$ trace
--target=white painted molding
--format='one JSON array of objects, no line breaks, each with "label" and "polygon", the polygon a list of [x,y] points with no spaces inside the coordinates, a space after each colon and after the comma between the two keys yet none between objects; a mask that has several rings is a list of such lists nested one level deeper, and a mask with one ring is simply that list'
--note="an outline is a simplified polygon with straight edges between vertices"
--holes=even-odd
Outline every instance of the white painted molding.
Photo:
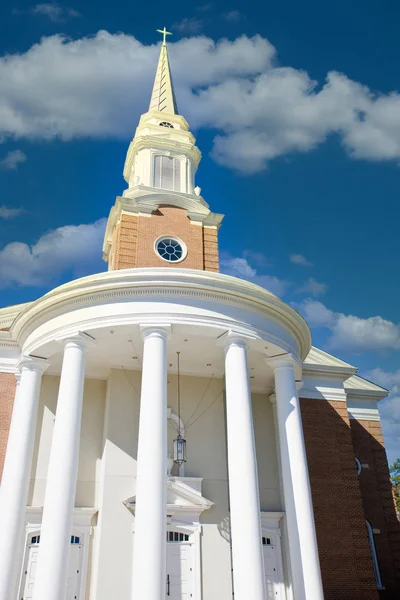
[{"label": "white painted molding", "polygon": [[320,386],[312,388],[302,388],[299,393],[299,398],[320,400],[339,401],[346,402],[347,397],[345,391],[340,389],[332,388],[325,388]]},{"label": "white painted molding", "polygon": [[364,420],[375,421],[380,421],[380,415],[378,409],[358,408],[352,407],[354,408],[348,408],[349,418],[360,421]]},{"label": "white painted molding", "polygon": [[[218,302],[221,309],[224,304],[243,308],[259,315],[266,321],[271,319],[290,334],[293,340],[293,347],[272,332],[269,326],[262,332],[254,332],[259,337],[295,354],[299,352],[303,356],[307,353],[311,342],[309,329],[303,318],[290,307],[265,289],[246,281],[222,274],[188,269],[146,268],[148,269],[130,269],[106,272],[74,281],[53,290],[20,313],[12,326],[13,334],[22,346],[32,332],[55,317],[71,313],[76,314],[78,309],[103,305],[114,304],[118,301],[142,298],[150,300],[157,297],[167,303],[166,297]],[[68,335],[70,331],[56,331],[40,342],[52,341],[57,335]],[[172,316],[182,322],[189,318],[186,314],[179,313]],[[130,323],[138,322],[138,315],[133,313],[126,317]],[[108,320],[102,320],[101,326],[112,323],[114,316],[108,315]],[[92,320],[74,324],[83,330]],[[247,323],[243,333],[249,334]],[[227,325],[221,319],[221,328]],[[207,324],[213,324],[210,317]],[[240,324],[234,329],[240,329]]]}]

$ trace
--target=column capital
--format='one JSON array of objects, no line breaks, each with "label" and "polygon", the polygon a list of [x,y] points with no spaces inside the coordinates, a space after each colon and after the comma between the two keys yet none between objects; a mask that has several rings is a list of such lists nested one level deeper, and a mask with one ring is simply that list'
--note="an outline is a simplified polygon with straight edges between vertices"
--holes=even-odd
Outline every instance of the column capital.
[{"label": "column capital", "polygon": [[43,373],[48,367],[49,363],[46,359],[39,357],[27,355],[22,355],[18,361],[17,366],[19,371],[16,375],[17,379],[24,370],[34,371],[39,373]]},{"label": "column capital", "polygon": [[227,334],[220,338],[217,343],[219,345],[223,345],[226,352],[229,347],[233,345],[241,347],[247,350],[248,348],[248,341],[253,338],[240,332],[233,330],[229,330]]},{"label": "column capital", "polygon": [[297,364],[298,364],[296,360],[293,355],[289,353],[284,354],[273,357],[267,358],[265,360],[267,364],[271,367],[273,371],[280,368],[286,368],[291,367],[294,369]]},{"label": "column capital", "polygon": [[161,337],[165,340],[170,339],[172,329],[171,324],[165,323],[156,324],[152,323],[153,324],[140,324],[139,327],[140,333],[143,340],[153,336],[157,337]]},{"label": "column capital", "polygon": [[82,349],[86,350],[95,345],[96,341],[91,335],[84,332],[79,331],[68,335],[64,335],[56,337],[56,341],[63,345],[65,349],[68,346],[76,346]]}]

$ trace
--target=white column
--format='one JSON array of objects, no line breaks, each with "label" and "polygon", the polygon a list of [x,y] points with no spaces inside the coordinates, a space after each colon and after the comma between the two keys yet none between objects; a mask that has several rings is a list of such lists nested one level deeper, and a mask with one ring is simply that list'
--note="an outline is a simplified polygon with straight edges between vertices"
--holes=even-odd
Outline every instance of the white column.
[{"label": "white column", "polygon": [[95,342],[83,332],[61,341],[64,345],[64,352],[53,437],[47,478],[38,562],[33,595],[33,600],[64,600],[66,593],[70,544],[78,467],[80,434],[86,357],[86,349]]},{"label": "white column", "polygon": [[165,597],[166,587],[166,515],[167,459],[167,347],[168,327],[147,326],[141,327],[144,343],[137,465],[135,523],[132,586],[132,600],[161,600]]},{"label": "white column", "polygon": [[225,349],[226,407],[228,458],[231,533],[232,545],[233,579],[235,600],[265,600],[265,580],[262,541],[258,479],[250,387],[247,360],[247,346],[245,340],[233,335],[228,337]]},{"label": "white column", "polygon": [[290,556],[294,596],[295,600],[323,600],[323,593],[310,485],[298,395],[296,385],[293,358],[289,355],[274,358],[267,361],[274,371],[278,428],[285,507],[290,549]]},{"label": "white column", "polygon": [[23,527],[25,520],[25,512],[31,472],[33,448],[35,436],[39,398],[42,374],[48,365],[46,360],[27,356],[20,359],[18,366],[21,374],[17,376],[17,386],[13,409],[1,486],[0,491],[0,555],[1,559],[0,578],[0,600],[14,599],[16,593],[17,577],[17,569],[23,535]]}]

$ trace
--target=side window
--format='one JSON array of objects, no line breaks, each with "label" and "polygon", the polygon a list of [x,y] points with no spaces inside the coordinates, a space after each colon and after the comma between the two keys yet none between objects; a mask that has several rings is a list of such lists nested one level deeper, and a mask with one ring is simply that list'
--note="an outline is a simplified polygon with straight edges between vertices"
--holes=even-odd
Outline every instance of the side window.
[{"label": "side window", "polygon": [[154,187],[168,190],[179,191],[181,190],[180,179],[181,174],[180,170],[181,164],[179,159],[172,157],[161,155],[155,156],[154,169]]},{"label": "side window", "polygon": [[374,536],[373,531],[370,523],[367,520],[366,523],[370,547],[372,557],[375,576],[377,587],[379,589],[383,589],[383,587],[377,557]]}]

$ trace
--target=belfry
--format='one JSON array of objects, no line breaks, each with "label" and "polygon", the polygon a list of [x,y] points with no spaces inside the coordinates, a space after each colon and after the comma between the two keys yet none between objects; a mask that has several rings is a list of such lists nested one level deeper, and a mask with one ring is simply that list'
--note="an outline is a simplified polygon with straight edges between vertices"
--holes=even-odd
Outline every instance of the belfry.
[{"label": "belfry", "polygon": [[142,115],[127,153],[123,174],[127,187],[110,209],[102,252],[109,269],[56,287],[35,301],[0,309],[0,466],[3,470],[0,491],[0,600],[394,600],[399,598],[400,528],[395,511],[377,404],[388,392],[357,375],[357,368],[311,345],[309,325],[294,309],[263,287],[219,272],[218,231],[224,216],[211,211],[195,178],[201,155],[187,121],[180,113],[174,92],[165,29],[148,110]]}]

